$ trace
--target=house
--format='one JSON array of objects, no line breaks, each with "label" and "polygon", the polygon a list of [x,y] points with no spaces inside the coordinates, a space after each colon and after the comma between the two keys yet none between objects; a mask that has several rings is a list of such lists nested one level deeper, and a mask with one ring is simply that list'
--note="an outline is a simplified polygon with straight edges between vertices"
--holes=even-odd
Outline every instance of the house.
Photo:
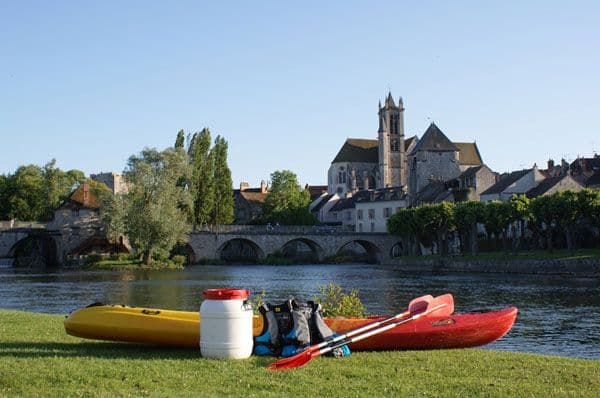
[{"label": "house", "polygon": [[116,253],[120,252],[129,253],[131,249],[127,240],[121,237],[117,242],[112,242],[107,239],[100,218],[100,203],[90,186],[89,182],[82,182],[61,204],[55,211],[53,219],[49,224],[47,228],[59,230],[65,239],[61,249],[61,257],[85,255],[92,253]]},{"label": "house", "polygon": [[535,165],[530,169],[526,169],[512,172],[501,175],[499,179],[496,183],[480,194],[480,200],[484,202],[495,200],[507,201],[512,195],[519,194],[525,194],[536,186],[547,177]]},{"label": "house", "polygon": [[260,188],[250,188],[248,182],[241,182],[239,189],[233,191],[234,199],[234,224],[248,224],[260,220],[263,214],[263,207],[267,194],[268,188],[264,179],[261,183]]},{"label": "house", "polygon": [[362,191],[354,196],[355,218],[355,232],[387,232],[387,221],[390,217],[401,209],[408,207],[408,198],[406,192],[399,188],[385,188],[377,190]]},{"label": "house", "polygon": [[587,180],[600,170],[600,155],[596,154],[595,153],[594,157],[588,158],[579,158],[574,161],[570,164],[570,172],[573,178],[574,178],[581,184],[587,186]]},{"label": "house", "polygon": [[597,171],[585,180],[585,184],[587,188],[598,189],[600,189],[600,170],[598,171]]},{"label": "house", "polygon": [[543,196],[550,195],[556,192],[568,190],[577,192],[582,190],[583,186],[572,177],[567,174],[547,178],[540,182],[537,186],[526,192],[527,197],[532,198]]},{"label": "house", "polygon": [[498,180],[498,175],[487,166],[482,164],[482,165],[470,167],[463,171],[460,176],[456,179],[458,183],[458,187],[454,191],[454,195],[455,201],[466,201],[470,200],[479,201],[481,193],[485,191],[495,184]]}]

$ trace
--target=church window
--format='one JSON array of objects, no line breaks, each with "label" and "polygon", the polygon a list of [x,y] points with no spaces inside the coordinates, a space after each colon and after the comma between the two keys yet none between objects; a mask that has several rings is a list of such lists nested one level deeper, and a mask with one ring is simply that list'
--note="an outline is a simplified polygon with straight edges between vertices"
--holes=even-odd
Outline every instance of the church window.
[{"label": "church window", "polygon": [[344,171],[340,171],[338,177],[338,183],[346,183],[347,178],[346,177],[346,173]]},{"label": "church window", "polygon": [[390,148],[392,152],[398,152],[399,150],[399,141],[396,139],[392,139],[390,142]]},{"label": "church window", "polygon": [[390,133],[393,134],[398,134],[398,115],[391,115],[390,120],[391,125],[390,128]]}]

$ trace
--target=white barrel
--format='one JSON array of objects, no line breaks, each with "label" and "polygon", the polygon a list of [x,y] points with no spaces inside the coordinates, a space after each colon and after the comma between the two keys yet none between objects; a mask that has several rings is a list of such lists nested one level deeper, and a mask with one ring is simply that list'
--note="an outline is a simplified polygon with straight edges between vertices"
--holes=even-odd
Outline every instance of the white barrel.
[{"label": "white barrel", "polygon": [[250,290],[240,289],[208,289],[203,292],[204,299],[200,307],[200,349],[202,357],[213,358],[242,359],[250,357],[253,347],[253,313],[251,305],[247,301]]}]

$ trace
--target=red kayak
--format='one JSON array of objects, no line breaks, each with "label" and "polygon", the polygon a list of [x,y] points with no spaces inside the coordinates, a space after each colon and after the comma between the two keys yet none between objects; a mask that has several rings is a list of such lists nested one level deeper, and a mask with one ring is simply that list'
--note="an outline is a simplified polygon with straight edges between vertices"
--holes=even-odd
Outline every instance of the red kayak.
[{"label": "red kayak", "polygon": [[[516,319],[518,311],[515,306],[495,311],[458,314],[453,314],[449,316],[426,316],[357,342],[350,345],[351,349],[358,351],[369,350],[433,349],[474,347],[490,343],[504,336],[512,327]],[[378,316],[367,318],[325,318],[326,322],[332,329],[341,334],[375,321],[380,321],[386,318]]]}]

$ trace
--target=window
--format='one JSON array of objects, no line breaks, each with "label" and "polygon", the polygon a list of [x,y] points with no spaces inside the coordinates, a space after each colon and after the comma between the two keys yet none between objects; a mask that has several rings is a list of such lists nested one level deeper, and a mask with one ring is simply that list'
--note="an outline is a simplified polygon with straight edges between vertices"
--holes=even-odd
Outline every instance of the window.
[{"label": "window", "polygon": [[375,217],[375,209],[368,209],[368,218],[370,219],[374,219]]},{"label": "window", "polygon": [[383,211],[383,217],[386,218],[390,217],[391,215],[391,210],[393,209],[389,208],[384,208]]},{"label": "window", "polygon": [[346,174],[343,170],[339,172],[338,177],[338,183],[346,183]]},{"label": "window", "polygon": [[363,218],[363,211],[362,209],[358,209],[357,212],[357,218],[358,220],[362,220]]},{"label": "window", "polygon": [[391,151],[396,152],[400,151],[399,150],[399,141],[396,139],[392,139],[390,142],[390,147]]}]

